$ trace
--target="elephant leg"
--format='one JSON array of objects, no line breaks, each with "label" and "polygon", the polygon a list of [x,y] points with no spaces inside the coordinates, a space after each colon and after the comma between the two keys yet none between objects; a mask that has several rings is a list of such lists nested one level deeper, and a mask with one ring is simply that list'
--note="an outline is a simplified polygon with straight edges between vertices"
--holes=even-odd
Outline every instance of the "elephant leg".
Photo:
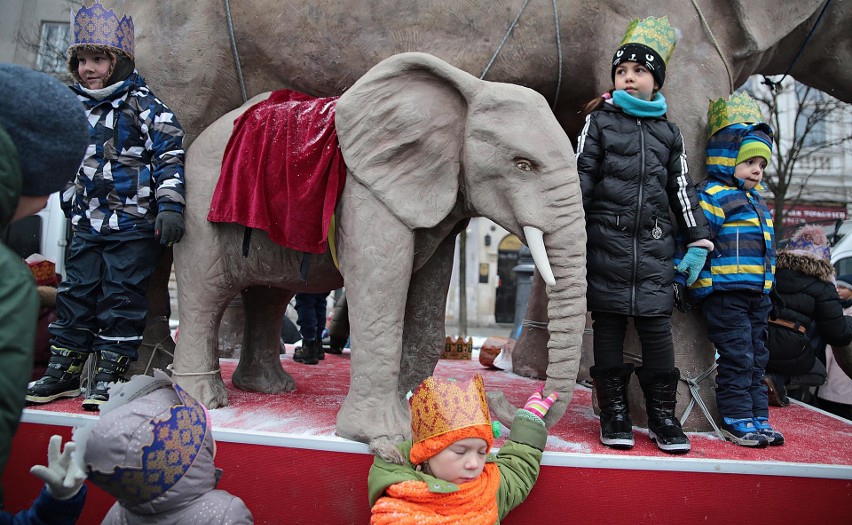
[{"label": "elephant leg", "polygon": [[[405,308],[412,271],[414,248],[413,233],[386,210],[369,191],[353,179],[347,183],[338,211],[337,247],[350,310],[351,352],[350,389],[337,416],[337,435],[370,444],[377,440],[395,443],[403,441],[410,433],[409,411],[398,394]],[[364,232],[374,232],[380,223],[381,236]]]},{"label": "elephant leg", "polygon": [[280,361],[280,334],[284,316],[288,304],[294,293],[265,286],[252,286],[242,292],[245,315],[245,324],[240,361],[232,377],[233,385],[242,390],[267,393],[280,393],[295,390],[295,382],[291,375],[284,370]]},{"label": "elephant leg", "polygon": [[219,280],[202,281],[193,273],[202,265],[198,260],[182,261],[182,254],[191,255],[185,252],[186,247],[181,246],[175,250],[176,277],[179,294],[179,330],[172,369],[172,376],[176,383],[208,408],[216,408],[228,405],[226,389],[218,367],[218,329],[224,309],[230,298],[225,290],[221,290]]},{"label": "elephant leg", "polygon": [[528,301],[521,333],[512,353],[513,372],[522,376],[537,378],[546,378],[548,362],[548,343],[550,336],[548,330],[548,300],[545,283],[536,269],[532,277]]},{"label": "elephant leg", "polygon": [[445,325],[446,303],[452,272],[455,235],[451,235],[441,243],[435,253],[426,264],[413,274],[409,288],[403,337],[399,392],[402,400],[427,377],[432,375],[442,352],[446,334]]}]

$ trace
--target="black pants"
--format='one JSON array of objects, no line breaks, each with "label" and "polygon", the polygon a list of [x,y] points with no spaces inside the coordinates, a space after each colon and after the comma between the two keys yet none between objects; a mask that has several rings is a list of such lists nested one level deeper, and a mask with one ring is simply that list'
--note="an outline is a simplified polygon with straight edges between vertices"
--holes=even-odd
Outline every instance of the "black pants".
[{"label": "black pants", "polygon": [[58,288],[56,312],[57,320],[50,325],[51,345],[86,353],[109,350],[136,360],[146,325],[148,283],[162,253],[162,247],[154,237],[130,240],[74,233],[66,269],[66,278]]},{"label": "black pants", "polygon": [[[674,350],[670,317],[665,316],[655,317],[638,317],[633,317],[633,323],[638,333],[641,344],[643,366],[648,370],[668,371],[674,368]],[[595,366],[603,368],[618,366],[623,364],[623,350],[628,316],[619,314],[600,312],[592,312],[594,336],[593,345]]]},{"label": "black pants", "polygon": [[298,293],[295,297],[296,301],[295,308],[297,312],[297,321],[300,331],[303,340],[309,341],[314,340],[321,341],[326,321],[326,299],[330,292],[322,293]]}]

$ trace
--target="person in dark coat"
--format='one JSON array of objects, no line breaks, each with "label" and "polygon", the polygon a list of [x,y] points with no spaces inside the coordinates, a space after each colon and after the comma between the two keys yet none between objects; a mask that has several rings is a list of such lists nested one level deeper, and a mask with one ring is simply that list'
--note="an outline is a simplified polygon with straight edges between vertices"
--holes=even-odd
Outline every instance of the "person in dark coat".
[{"label": "person in dark coat", "polygon": [[816,351],[807,335],[807,327],[813,324],[822,340],[833,346],[844,346],[852,342],[852,317],[844,316],[843,307],[835,286],[833,268],[831,264],[829,243],[822,228],[814,225],[806,225],[795,233],[786,247],[778,252],[776,264],[776,292],[773,296],[773,311],[770,317],[768,344],[770,353],[765,380],[768,387],[769,403],[775,406],[789,406],[786,389],[788,385],[807,386],[820,386],[825,382],[826,374],[824,363],[817,359]]},{"label": "person in dark coat", "polygon": [[643,366],[636,370],[646,401],[651,439],[665,452],[687,452],[691,447],[674,412],[679,371],[675,366],[670,316],[673,308],[675,226],[670,217],[672,211],[680,233],[686,240],[689,249],[677,271],[688,274],[688,282],[693,282],[713,245],[708,239],[710,232],[688,172],[682,137],[678,127],[666,119],[666,100],[659,91],[665,80],[666,63],[674,48],[676,36],[666,17],[658,19],[633,20],[612,61],[613,90],[588,103],[586,121],[578,140],[577,159],[587,227],[587,303],[593,320],[595,365],[590,369],[601,411],[601,443],[616,448],[630,448],[635,444],[625,391],[634,366],[623,362],[623,347],[628,317],[632,317],[641,342]]}]

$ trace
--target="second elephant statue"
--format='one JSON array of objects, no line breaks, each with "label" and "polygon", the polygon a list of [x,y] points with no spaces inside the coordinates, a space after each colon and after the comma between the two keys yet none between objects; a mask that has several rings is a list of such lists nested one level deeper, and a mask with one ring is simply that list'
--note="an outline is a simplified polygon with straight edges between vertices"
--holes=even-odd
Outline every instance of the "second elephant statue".
[{"label": "second elephant statue", "polygon": [[177,382],[210,408],[227,404],[225,388],[217,369],[218,324],[230,298],[241,292],[246,316],[242,356],[232,379],[236,387],[261,392],[285,392],[296,388],[292,377],[280,366],[278,334],[287,303],[294,293],[323,291],[345,286],[351,314],[351,387],[336,419],[339,436],[370,443],[377,452],[404,439],[410,431],[405,394],[434,371],[443,345],[445,308],[451,273],[455,237],[471,217],[486,216],[528,243],[539,268],[549,281],[550,355],[545,392],[560,391],[560,398],[545,420],[551,425],[562,416],[574,390],[585,317],[585,226],[573,152],[570,141],[541,95],[521,86],[483,81],[426,53],[403,53],[384,60],[367,72],[336,103],[336,127],[347,170],[346,184],[336,210],[335,241],[339,272],[328,253],[313,258],[306,283],[299,276],[300,253],[272,243],[263,231],[255,231],[247,258],[242,255],[242,226],[207,222],[207,216],[226,145],[235,119],[267,93],[220,118],[202,133],[189,149],[187,163],[187,234],[174,250],[180,303],[180,335],[173,364]]}]

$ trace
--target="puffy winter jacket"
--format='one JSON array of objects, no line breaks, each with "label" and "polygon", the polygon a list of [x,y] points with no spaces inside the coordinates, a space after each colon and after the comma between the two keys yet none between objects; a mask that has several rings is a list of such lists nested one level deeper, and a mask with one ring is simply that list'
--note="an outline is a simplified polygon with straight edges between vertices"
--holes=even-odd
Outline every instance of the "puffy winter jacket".
[{"label": "puffy winter jacket", "polygon": [[706,147],[708,178],[699,189],[701,205],[708,220],[715,249],[708,257],[698,279],[690,289],[690,295],[698,301],[715,291],[752,290],[768,294],[773,285],[775,264],[774,229],[770,213],[763,199],[757,191],[761,187],[745,190],[742,181],[734,176],[737,155],[744,136],[756,130],[771,136],[771,130],[764,124],[747,125],[734,124],[719,131],[710,138]]},{"label": "puffy winter jacket", "polygon": [[63,191],[63,209],[73,212],[72,221],[75,231],[105,235],[121,232],[124,237],[152,237],[157,212],[166,210],[182,212],[185,205],[183,168],[184,158],[183,140],[184,132],[172,111],[152,93],[138,73],[134,72],[113,92],[104,98],[98,99],[79,86],[72,87],[85,108],[90,125],[90,143],[74,185]]},{"label": "puffy winter jacket", "polygon": [[670,209],[687,244],[709,237],[709,230],[688,171],[682,136],[677,126],[663,118],[632,118],[611,104],[603,104],[600,109],[589,114],[578,141],[577,159],[588,233],[587,249],[588,309],[625,315],[648,316],[670,315],[673,307],[672,285],[674,276],[675,227],[671,219]]},{"label": "puffy winter jacket", "polygon": [[[844,346],[852,342],[852,317],[844,316],[841,303],[832,280],[833,269],[829,261],[783,251],[778,252],[776,272],[776,292],[773,296],[774,311],[770,317],[807,328],[813,321],[821,338],[828,344],[835,346]],[[815,352],[806,336],[791,328],[770,323],[767,346],[770,352],[770,358],[766,371],[790,375],[804,374],[811,370],[815,359]]]}]

